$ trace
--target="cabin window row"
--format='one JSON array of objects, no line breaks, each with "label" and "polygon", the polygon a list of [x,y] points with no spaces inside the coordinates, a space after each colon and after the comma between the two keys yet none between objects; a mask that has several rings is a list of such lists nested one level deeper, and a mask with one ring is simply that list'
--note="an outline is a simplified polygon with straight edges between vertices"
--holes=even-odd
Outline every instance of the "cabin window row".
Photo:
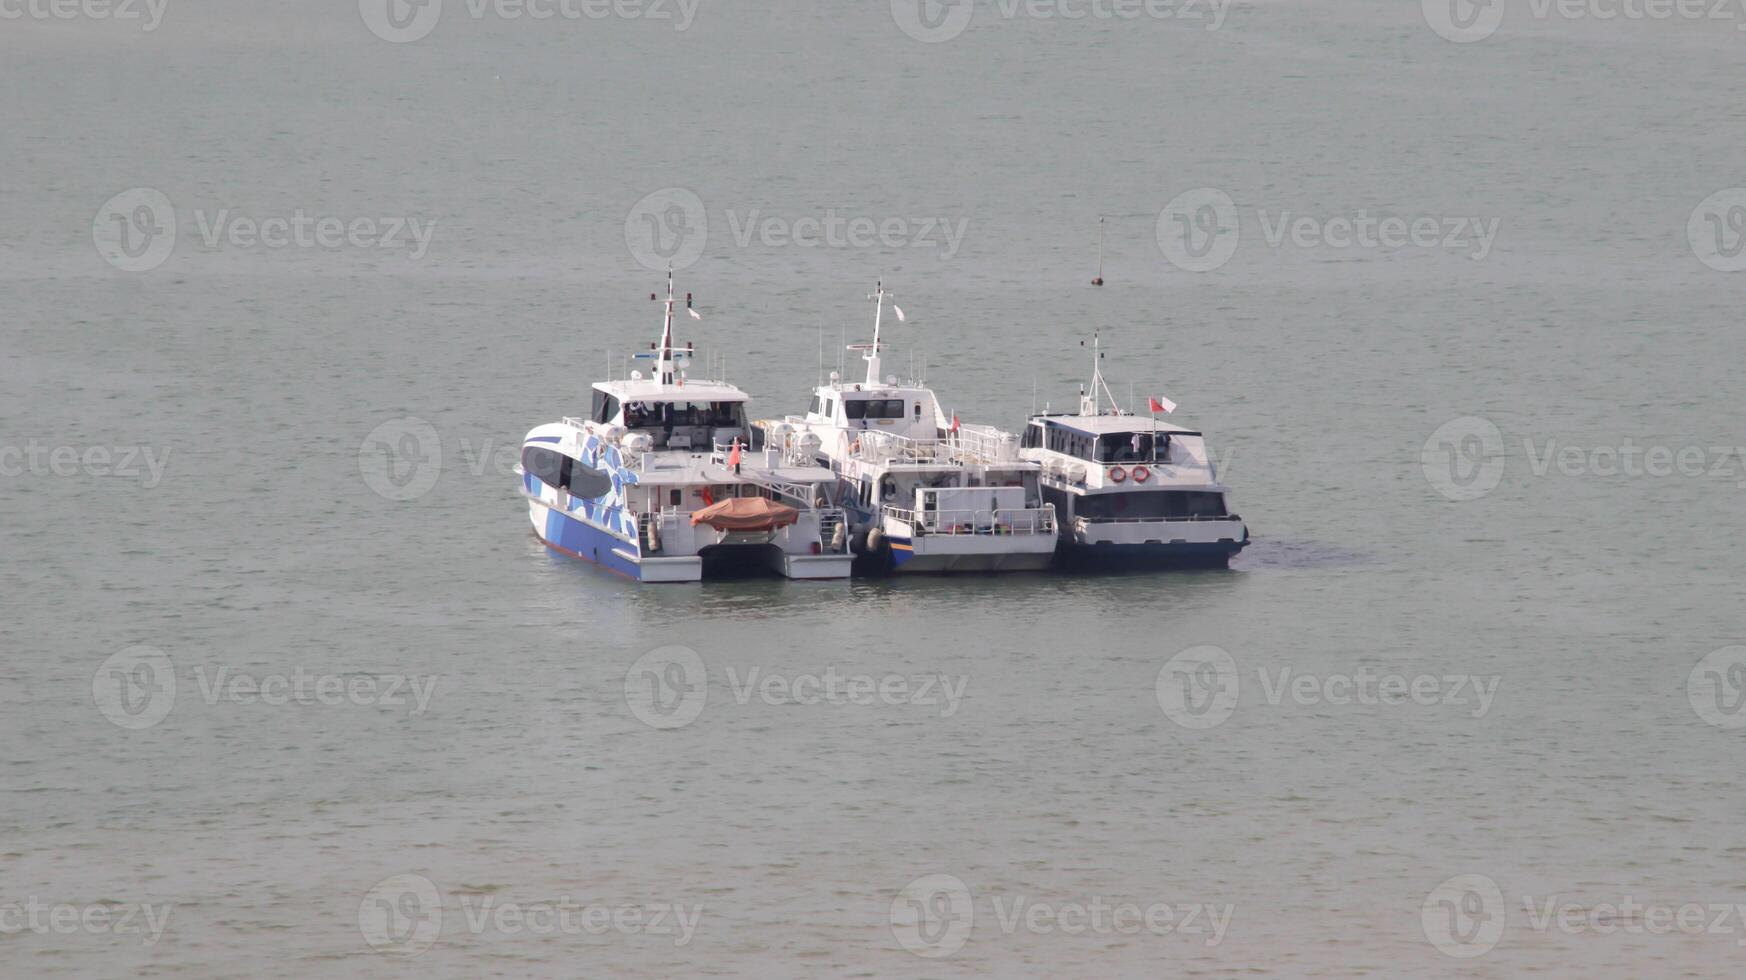
[{"label": "cabin window row", "polygon": [[1103,463],[1120,463],[1165,462],[1169,457],[1170,433],[1114,433],[1097,437],[1060,426],[1034,424],[1026,428],[1021,441],[1022,448],[1044,448],[1085,460]]},{"label": "cabin window row", "polygon": [[1080,497],[1075,503],[1075,516],[1093,520],[1188,518],[1210,518],[1227,516],[1224,494],[1210,491],[1146,491],[1136,492],[1093,494]]}]

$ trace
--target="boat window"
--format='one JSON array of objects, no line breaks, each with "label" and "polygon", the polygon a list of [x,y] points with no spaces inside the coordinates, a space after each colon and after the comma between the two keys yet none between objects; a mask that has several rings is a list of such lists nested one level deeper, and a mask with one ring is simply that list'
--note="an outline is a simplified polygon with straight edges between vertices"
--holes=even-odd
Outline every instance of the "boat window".
[{"label": "boat window", "polygon": [[554,487],[559,485],[559,469],[564,458],[561,454],[542,447],[530,446],[523,449],[522,456],[522,465],[525,472],[541,482]]},{"label": "boat window", "polygon": [[1086,495],[1076,503],[1075,514],[1091,520],[1208,518],[1226,516],[1223,493],[1207,491],[1133,491]]},{"label": "boat window", "polygon": [[901,419],[904,415],[904,402],[900,399],[865,399],[845,401],[845,406],[848,419],[853,420],[866,419]]},{"label": "boat window", "polygon": [[1108,433],[1098,439],[1096,462],[1148,462],[1152,460],[1152,434],[1143,432]]},{"label": "boat window", "polygon": [[537,480],[551,487],[565,489],[579,497],[599,497],[611,491],[613,485],[609,475],[544,446],[531,446],[524,448],[522,455],[523,469]]},{"label": "boat window", "polygon": [[816,415],[820,413],[821,407],[821,401],[819,397],[815,395],[811,401],[808,410],[810,414]]},{"label": "boat window", "polygon": [[676,426],[699,426],[715,428],[743,427],[743,405],[739,402],[662,402],[632,402],[627,405],[625,422],[628,428],[668,428]]},{"label": "boat window", "polygon": [[1042,434],[1042,427],[1038,424],[1031,424],[1026,427],[1022,437],[1021,448],[1039,448]]},{"label": "boat window", "polygon": [[922,417],[922,412],[923,408],[922,403],[918,401],[914,405],[914,418],[916,421],[920,421]]}]

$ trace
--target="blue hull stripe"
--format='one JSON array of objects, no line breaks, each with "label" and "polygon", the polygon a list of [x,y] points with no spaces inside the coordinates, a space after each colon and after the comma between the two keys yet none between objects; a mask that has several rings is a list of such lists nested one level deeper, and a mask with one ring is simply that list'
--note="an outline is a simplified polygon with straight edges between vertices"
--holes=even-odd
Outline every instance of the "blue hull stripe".
[{"label": "blue hull stripe", "polygon": [[641,567],[636,563],[628,560],[616,553],[615,549],[634,553],[638,551],[636,544],[566,515],[555,509],[548,509],[545,528],[539,536],[548,547],[567,555],[596,563],[641,582]]}]

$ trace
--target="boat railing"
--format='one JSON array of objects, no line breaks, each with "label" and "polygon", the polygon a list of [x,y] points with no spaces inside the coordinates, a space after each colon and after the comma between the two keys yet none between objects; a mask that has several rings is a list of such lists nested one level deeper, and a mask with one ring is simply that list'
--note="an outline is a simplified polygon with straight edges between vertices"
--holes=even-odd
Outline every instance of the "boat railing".
[{"label": "boat railing", "polygon": [[1075,516],[1074,520],[1075,526],[1081,530],[1088,526],[1117,524],[1155,524],[1241,521],[1240,516],[1234,513],[1218,515],[1190,515],[1130,518],[1090,518],[1083,516]]},{"label": "boat railing", "polygon": [[850,439],[850,451],[855,457],[872,462],[913,462],[982,465],[1023,462],[1016,455],[1016,442],[1009,435],[989,426],[961,426],[960,431],[945,438],[918,439],[869,429]]},{"label": "boat railing", "polygon": [[1051,534],[1055,532],[1055,512],[1052,504],[1037,508],[1009,509],[964,509],[918,510],[888,506],[882,509],[886,515],[911,525],[918,533],[935,534]]}]

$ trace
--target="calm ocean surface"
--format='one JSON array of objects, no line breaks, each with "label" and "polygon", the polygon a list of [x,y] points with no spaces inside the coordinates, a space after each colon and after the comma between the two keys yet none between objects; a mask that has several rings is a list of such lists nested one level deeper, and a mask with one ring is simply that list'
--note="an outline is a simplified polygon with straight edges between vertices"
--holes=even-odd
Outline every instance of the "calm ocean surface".
[{"label": "calm ocean surface", "polygon": [[[1746,693],[1743,273],[1746,15],[1601,18],[1511,2],[1498,26],[1409,0],[1123,6],[680,3],[597,17],[579,0],[543,20],[464,0],[386,13],[375,0],[138,0],[129,13],[0,3],[0,645],[0,972],[12,976],[1474,976],[1739,977],[1746,962]],[[802,410],[825,356],[868,331],[866,293],[881,276],[910,317],[889,336],[963,418],[1017,428],[1033,404],[1068,407],[1088,368],[1078,342],[1101,329],[1115,390],[1168,394],[1208,437],[1256,542],[1226,572],[640,587],[542,549],[508,470],[529,427],[584,410],[588,385],[654,337],[666,259],[706,316],[680,335],[717,354],[763,416]],[[1106,287],[1091,289],[1101,214]]]}]

